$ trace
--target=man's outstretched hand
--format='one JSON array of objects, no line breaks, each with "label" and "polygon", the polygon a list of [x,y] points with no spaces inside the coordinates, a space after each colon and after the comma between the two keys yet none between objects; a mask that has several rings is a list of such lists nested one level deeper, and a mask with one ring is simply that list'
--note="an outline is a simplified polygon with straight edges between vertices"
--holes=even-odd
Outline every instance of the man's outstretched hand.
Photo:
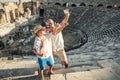
[{"label": "man's outstretched hand", "polygon": [[64,12],[64,14],[70,16],[70,14],[69,9],[65,9]]}]

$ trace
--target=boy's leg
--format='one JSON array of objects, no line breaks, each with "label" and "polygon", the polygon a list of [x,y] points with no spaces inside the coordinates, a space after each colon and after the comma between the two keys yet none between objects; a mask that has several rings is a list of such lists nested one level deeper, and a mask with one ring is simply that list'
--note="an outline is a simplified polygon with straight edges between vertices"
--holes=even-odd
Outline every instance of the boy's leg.
[{"label": "boy's leg", "polygon": [[48,70],[49,75],[50,74],[54,74],[53,67],[54,66],[50,66]]},{"label": "boy's leg", "polygon": [[41,80],[44,80],[44,70],[40,70]]},{"label": "boy's leg", "polygon": [[39,74],[41,78],[41,80],[44,80],[44,72],[46,65],[46,59],[44,59],[38,58],[39,68]]},{"label": "boy's leg", "polygon": [[53,67],[54,64],[50,55],[47,60],[47,65],[49,66],[48,71],[49,72],[47,73],[54,74]]}]

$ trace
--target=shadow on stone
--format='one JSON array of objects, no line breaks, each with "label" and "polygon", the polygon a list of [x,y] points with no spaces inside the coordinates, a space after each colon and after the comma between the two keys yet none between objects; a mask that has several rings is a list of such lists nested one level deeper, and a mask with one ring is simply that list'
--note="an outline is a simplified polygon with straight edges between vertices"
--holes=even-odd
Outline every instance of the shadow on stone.
[{"label": "shadow on stone", "polygon": [[35,70],[37,69],[33,68],[22,68],[16,69],[18,68],[14,69],[10,69],[0,70],[0,79],[5,78],[10,78],[14,77],[18,76],[16,77],[21,76],[28,76],[26,75],[30,76],[28,75],[34,75],[35,74]]}]

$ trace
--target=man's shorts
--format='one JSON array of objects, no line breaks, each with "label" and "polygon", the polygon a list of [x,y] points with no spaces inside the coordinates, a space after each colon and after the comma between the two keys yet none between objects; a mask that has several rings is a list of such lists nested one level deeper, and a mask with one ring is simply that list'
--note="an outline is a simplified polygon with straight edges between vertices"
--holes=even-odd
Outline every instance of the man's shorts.
[{"label": "man's shorts", "polygon": [[61,49],[57,51],[53,51],[53,54],[58,56],[61,60],[62,61],[67,61],[67,58],[66,53],[64,49]]},{"label": "man's shorts", "polygon": [[53,66],[54,65],[52,59],[50,55],[48,58],[39,58],[38,56],[38,62],[40,71],[41,70],[45,70],[46,68],[46,64],[49,66]]}]

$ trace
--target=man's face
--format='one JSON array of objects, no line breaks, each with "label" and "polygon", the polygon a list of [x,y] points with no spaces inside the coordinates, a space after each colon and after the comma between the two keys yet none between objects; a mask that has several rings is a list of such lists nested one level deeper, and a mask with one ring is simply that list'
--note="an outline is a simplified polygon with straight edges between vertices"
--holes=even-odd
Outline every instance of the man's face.
[{"label": "man's face", "polygon": [[52,27],[46,27],[46,33],[48,33],[52,32]]},{"label": "man's face", "polygon": [[54,21],[51,19],[50,19],[46,22],[48,23],[50,27],[54,27]]}]

